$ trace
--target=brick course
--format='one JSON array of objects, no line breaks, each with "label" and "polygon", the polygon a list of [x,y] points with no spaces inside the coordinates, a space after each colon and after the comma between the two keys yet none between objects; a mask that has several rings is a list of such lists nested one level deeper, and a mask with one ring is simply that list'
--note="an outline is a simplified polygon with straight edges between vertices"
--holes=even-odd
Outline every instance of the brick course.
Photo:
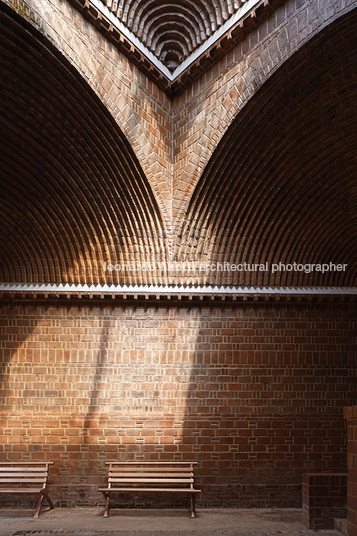
[{"label": "brick course", "polygon": [[[206,506],[300,506],[302,474],[307,472],[344,471],[346,463],[346,433],[342,408],[356,401],[355,332],[355,304],[278,304],[214,305],[156,304],[140,302],[121,304],[10,301],[1,303],[1,418],[0,455],[2,460],[47,459],[57,461],[51,476],[51,496],[60,504],[97,504],[101,499],[95,488],[103,483],[105,461],[110,459],[199,460],[197,484],[204,489],[199,504]],[[151,505],[149,497],[144,504],[139,496],[137,504]],[[159,504],[168,504],[164,496]]]}]

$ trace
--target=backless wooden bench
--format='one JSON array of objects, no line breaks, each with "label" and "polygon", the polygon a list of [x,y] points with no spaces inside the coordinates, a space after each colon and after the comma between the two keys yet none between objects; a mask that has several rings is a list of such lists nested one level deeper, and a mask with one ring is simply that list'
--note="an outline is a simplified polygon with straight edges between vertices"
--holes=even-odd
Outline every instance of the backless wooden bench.
[{"label": "backless wooden bench", "polygon": [[108,467],[107,487],[98,489],[103,493],[105,500],[105,506],[104,517],[108,517],[110,498],[111,493],[143,492],[176,493],[186,493],[190,494],[191,506],[191,517],[195,517],[195,496],[202,491],[194,488],[194,465],[198,462],[106,462]]},{"label": "backless wooden bench", "polygon": [[0,493],[9,494],[33,494],[40,493],[40,499],[36,511],[33,517],[38,518],[44,498],[48,501],[50,508],[54,508],[53,504],[46,491],[49,472],[49,466],[55,462],[0,462]]}]

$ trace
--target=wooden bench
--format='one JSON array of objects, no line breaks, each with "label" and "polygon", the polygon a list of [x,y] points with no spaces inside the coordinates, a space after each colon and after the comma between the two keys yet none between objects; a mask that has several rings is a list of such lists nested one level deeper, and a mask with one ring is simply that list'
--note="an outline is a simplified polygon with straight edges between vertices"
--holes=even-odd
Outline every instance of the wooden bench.
[{"label": "wooden bench", "polygon": [[33,494],[40,493],[40,499],[36,511],[33,517],[38,518],[44,498],[48,501],[50,508],[54,508],[53,504],[46,491],[49,472],[49,466],[55,462],[0,462],[0,493],[11,494]]},{"label": "wooden bench", "polygon": [[108,470],[107,487],[98,489],[103,493],[105,500],[105,506],[104,517],[108,517],[110,497],[111,493],[143,492],[158,493],[186,493],[190,494],[191,506],[191,517],[195,517],[195,495],[202,491],[194,488],[194,465],[198,462],[105,462],[109,466]]}]

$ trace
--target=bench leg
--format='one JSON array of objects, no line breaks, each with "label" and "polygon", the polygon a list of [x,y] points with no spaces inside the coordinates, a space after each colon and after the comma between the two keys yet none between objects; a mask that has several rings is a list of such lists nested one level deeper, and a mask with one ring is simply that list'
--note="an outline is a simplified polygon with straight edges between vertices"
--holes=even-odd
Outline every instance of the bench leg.
[{"label": "bench leg", "polygon": [[54,506],[49,496],[46,491],[43,491],[41,492],[46,499],[50,507],[50,509],[54,509]]},{"label": "bench leg", "polygon": [[55,508],[50,498],[47,493],[43,490],[42,489],[40,493],[41,495],[37,508],[37,509],[33,517],[33,518],[37,519],[39,516],[41,508],[44,499],[45,497],[51,509]]},{"label": "bench leg", "polygon": [[191,505],[191,518],[195,518],[195,494],[191,493],[190,495]]},{"label": "bench leg", "polygon": [[39,516],[40,511],[44,497],[43,493],[41,493],[41,496],[38,504],[37,509],[33,517],[33,518],[37,519]]},{"label": "bench leg", "polygon": [[104,494],[105,498],[105,508],[104,512],[103,517],[108,517],[109,507],[110,498],[110,494],[108,493],[106,493]]}]

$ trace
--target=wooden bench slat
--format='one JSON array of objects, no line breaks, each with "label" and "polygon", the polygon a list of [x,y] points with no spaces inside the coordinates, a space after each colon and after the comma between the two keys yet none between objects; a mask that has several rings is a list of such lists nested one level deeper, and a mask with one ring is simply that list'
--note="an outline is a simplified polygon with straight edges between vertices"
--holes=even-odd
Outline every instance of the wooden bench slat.
[{"label": "wooden bench slat", "polygon": [[0,481],[2,483],[46,483],[47,480],[46,476],[45,478],[38,478],[38,477],[30,479],[26,477],[27,478],[1,478]]},{"label": "wooden bench slat", "polygon": [[43,488],[0,488],[0,492],[5,493],[5,492],[8,493],[40,493]]},{"label": "wooden bench slat", "polygon": [[42,472],[46,472],[48,475],[48,471],[43,468],[45,467],[13,467],[9,466],[7,467],[0,467],[0,475],[1,477],[1,473],[10,471],[13,472],[18,472],[25,473],[29,472],[33,473]]},{"label": "wooden bench slat", "polygon": [[99,491],[104,492],[159,492],[163,492],[192,493],[199,493],[202,491],[197,489],[185,488],[157,488],[159,487],[151,488],[136,488],[132,487],[126,488],[118,487],[116,488],[99,488]]},{"label": "wooden bench slat", "polygon": [[4,474],[0,474],[0,482],[3,482],[4,478],[20,478],[22,479],[27,478],[31,478],[32,480],[36,479],[40,480],[42,478],[47,478],[48,475],[45,473],[38,473],[34,474],[28,473],[20,474],[22,473],[2,473]]},{"label": "wooden bench slat", "polygon": [[106,465],[139,465],[143,466],[150,465],[157,465],[155,466],[164,465],[179,465],[177,464],[184,465],[195,465],[199,462],[187,462],[177,461],[163,462],[157,461],[159,462],[141,461],[130,461],[126,462],[116,461],[112,461],[110,462],[105,462]]},{"label": "wooden bench slat", "polygon": [[121,483],[125,482],[140,483],[166,483],[164,482],[171,483],[193,483],[193,479],[171,479],[153,478],[147,479],[143,478],[137,479],[139,478],[117,478],[115,479],[110,479],[111,484],[112,483]]},{"label": "wooden bench slat", "polygon": [[155,467],[144,467],[140,466],[136,467],[131,466],[129,467],[118,467],[110,468],[109,471],[110,473],[117,472],[123,473],[130,472],[139,471],[147,473],[160,471],[161,472],[173,472],[177,473],[182,472],[193,472],[193,469],[190,467],[184,468],[186,467],[161,467],[163,466]]},{"label": "wooden bench slat", "polygon": [[23,465],[27,467],[29,466],[36,465],[52,465],[56,462],[50,461],[32,461],[28,460],[30,461],[6,461],[8,462],[1,461],[1,466],[11,465],[18,466]]},{"label": "wooden bench slat", "polygon": [[189,478],[189,477],[193,478],[194,474],[192,472],[182,473],[163,473],[160,471],[156,472],[149,473],[141,472],[130,472],[125,473],[119,472],[110,472],[109,478],[126,477],[144,477],[148,478],[155,477],[170,478],[168,477],[181,478]]}]

